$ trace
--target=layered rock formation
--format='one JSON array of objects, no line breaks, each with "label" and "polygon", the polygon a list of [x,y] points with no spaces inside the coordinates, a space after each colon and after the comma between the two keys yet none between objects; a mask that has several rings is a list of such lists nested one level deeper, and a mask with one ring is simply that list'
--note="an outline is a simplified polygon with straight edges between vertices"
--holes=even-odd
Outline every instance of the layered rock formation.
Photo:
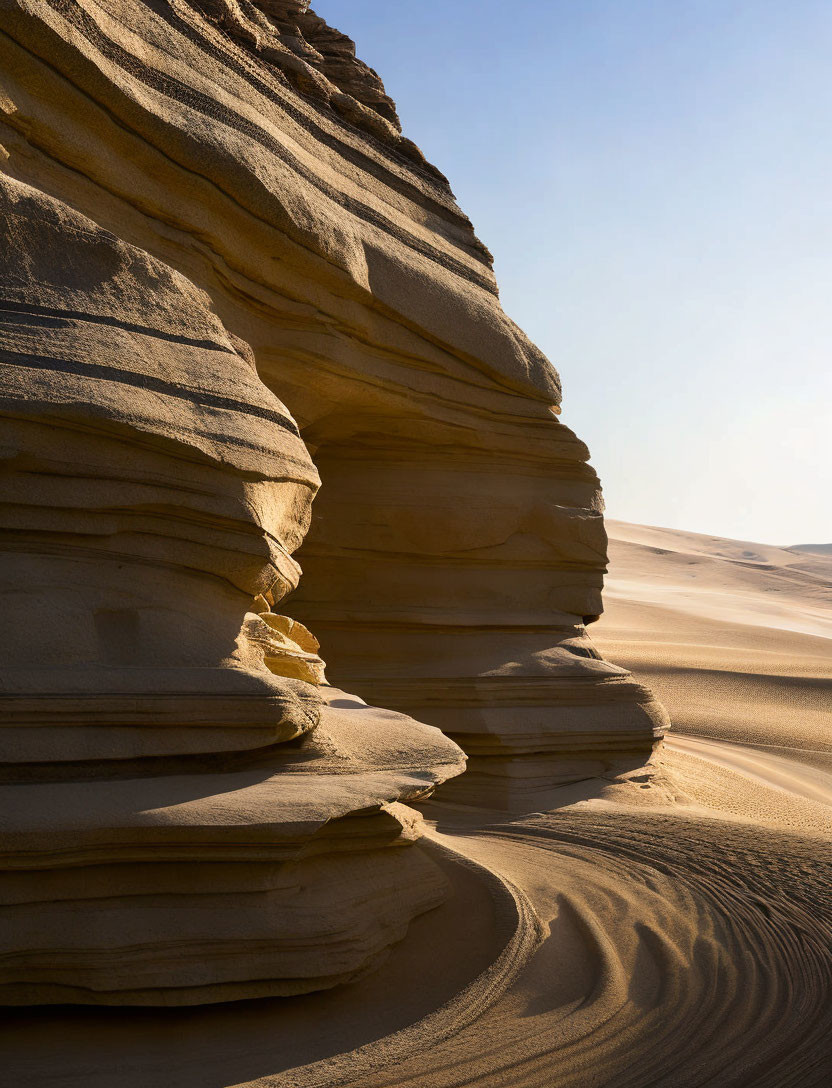
[{"label": "layered rock formation", "polygon": [[[411,817],[388,805],[422,794],[462,768],[457,747],[407,718],[379,718],[352,700],[348,744],[316,687],[322,668],[312,636],[268,610],[298,584],[297,548],[306,574],[284,609],[319,638],[331,680],[367,699],[440,726],[470,753],[471,768],[447,797],[538,808],[557,784],[643,762],[666,725],[651,694],[594,652],[583,624],[598,614],[606,550],[599,485],[584,445],[559,420],[557,372],[501,310],[489,256],[440,175],[405,137],[377,75],[356,60],[352,44],[296,0],[10,0],[0,7],[0,137],[7,246],[3,253],[4,539],[7,691],[3,751],[10,817],[8,902],[45,903],[75,865],[111,865],[116,898],[223,887],[196,926],[167,929],[169,943],[192,950],[163,964],[147,940],[151,915],[130,915],[130,956],[115,973],[104,965],[126,939],[111,915],[97,947],[58,943],[74,932],[62,914],[42,923],[43,945],[18,933],[5,982],[12,1000],[201,1000],[233,992],[281,992],[321,985],[359,970],[440,894],[419,851],[386,848],[415,838]],[[321,853],[305,887],[312,903],[335,876],[335,839],[341,868],[375,889],[362,911],[346,904],[334,933],[324,909],[316,932],[303,929],[305,980],[298,981],[292,924],[274,921],[297,888],[279,867]],[[249,940],[232,926],[236,889],[258,901]],[[160,864],[159,843],[171,841],[171,860],[205,868],[181,870]],[[271,843],[249,866],[252,826]],[[341,786],[326,792],[333,759]],[[218,960],[201,951],[213,931]]]},{"label": "layered rock formation", "polygon": [[290,555],[303,537],[319,478],[288,410],[257,378],[248,349],[221,325],[204,293],[184,277],[53,197],[7,176],[0,176],[4,239],[0,283],[0,405],[2,409],[0,667],[0,1001],[175,1004],[308,990],[336,984],[367,969],[421,912],[443,900],[445,878],[417,848],[420,818],[399,801],[429,795],[434,784],[463,769],[461,752],[436,730],[318,686],[325,677],[315,638],[299,623],[270,611],[297,583],[300,569]]},{"label": "layered rock formation", "polygon": [[375,965],[390,945],[404,937],[412,917],[441,903],[447,890],[440,870],[418,847],[421,816],[399,802],[428,796],[436,782],[462,770],[456,749],[440,732],[396,713],[375,710],[331,688],[316,730],[302,748],[270,750],[239,765],[172,767],[165,760],[147,768],[72,768],[61,781],[14,781],[0,786],[2,845],[0,852],[0,1004],[46,1003],[177,1005],[306,992],[348,981]]}]

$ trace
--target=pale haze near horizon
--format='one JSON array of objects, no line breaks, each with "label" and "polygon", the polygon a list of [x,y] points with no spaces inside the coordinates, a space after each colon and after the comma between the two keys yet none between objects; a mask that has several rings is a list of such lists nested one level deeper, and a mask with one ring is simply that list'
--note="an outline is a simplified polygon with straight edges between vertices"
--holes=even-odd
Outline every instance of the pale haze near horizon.
[{"label": "pale haze near horizon", "polygon": [[460,0],[378,5],[377,0],[313,0],[313,9],[356,40],[359,57],[378,70],[397,105],[405,132],[447,176],[460,203],[493,253],[504,309],[547,354],[562,375],[563,420],[588,443],[613,518],[774,544],[832,542],[832,157],[831,4],[804,0],[787,2],[556,0]]}]

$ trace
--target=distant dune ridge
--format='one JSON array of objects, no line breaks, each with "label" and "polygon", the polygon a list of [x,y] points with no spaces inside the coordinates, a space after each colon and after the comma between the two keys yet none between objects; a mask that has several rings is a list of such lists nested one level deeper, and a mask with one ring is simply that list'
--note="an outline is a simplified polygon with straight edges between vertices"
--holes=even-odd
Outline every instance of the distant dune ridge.
[{"label": "distant dune ridge", "polygon": [[799,545],[790,545],[787,550],[807,552],[824,555],[832,555],[832,544],[801,544]]},{"label": "distant dune ridge", "polygon": [[605,591],[605,614],[593,633],[600,646],[657,688],[670,710],[675,732],[695,732],[714,737],[756,741],[832,754],[832,556],[639,525],[608,521],[610,568]]}]

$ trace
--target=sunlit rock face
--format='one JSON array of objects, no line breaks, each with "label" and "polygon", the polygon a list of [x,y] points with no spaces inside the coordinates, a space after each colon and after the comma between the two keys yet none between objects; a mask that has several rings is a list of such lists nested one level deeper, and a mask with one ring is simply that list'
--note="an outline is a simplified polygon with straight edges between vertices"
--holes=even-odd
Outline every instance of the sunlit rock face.
[{"label": "sunlit rock face", "polygon": [[257,376],[249,348],[224,328],[204,290],[52,195],[0,174],[3,244],[0,272],[0,526],[0,1003],[182,1004],[313,990],[348,980],[372,966],[418,914],[443,901],[445,878],[418,846],[421,817],[403,805],[463,768],[462,752],[437,730],[326,687],[316,638],[301,624],[275,611],[301,575],[292,553],[304,536],[319,478],[291,414]]},{"label": "sunlit rock face", "polygon": [[[584,445],[557,419],[561,388],[554,368],[500,309],[490,258],[442,177],[404,136],[378,75],[355,58],[352,43],[299,2],[232,0],[9,0],[0,7],[0,158],[5,244],[2,252],[3,634],[4,900],[10,919],[3,999],[180,1002],[310,989],[353,976],[405,933],[409,919],[441,899],[441,879],[418,843],[418,821],[400,805],[450,778],[441,795],[470,802],[539,808],[558,784],[644,762],[666,723],[650,693],[594,653],[583,623],[600,612],[605,543],[599,485]],[[323,657],[329,681],[398,713],[374,711],[323,686]],[[472,756],[466,776],[456,744],[404,714],[440,727]],[[77,903],[59,915],[52,900]]]},{"label": "sunlit rock face", "polygon": [[105,758],[121,760],[238,751],[294,739],[315,726],[321,705],[314,686],[279,683],[256,651],[243,624],[257,594],[268,591],[279,600],[297,585],[300,569],[291,556],[304,536],[319,478],[289,412],[259,380],[247,356],[210,310],[207,297],[185,278],[56,199],[8,177],[0,177],[4,260],[0,272],[3,474],[2,667],[4,759],[21,765]]}]

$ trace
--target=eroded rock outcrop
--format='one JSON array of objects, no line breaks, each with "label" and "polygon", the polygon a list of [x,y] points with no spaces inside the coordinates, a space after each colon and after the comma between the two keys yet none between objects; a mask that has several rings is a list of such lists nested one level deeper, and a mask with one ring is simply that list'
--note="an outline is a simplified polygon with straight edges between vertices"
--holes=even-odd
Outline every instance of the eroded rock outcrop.
[{"label": "eroded rock outcrop", "polygon": [[[594,652],[583,623],[598,614],[606,551],[599,486],[585,447],[558,419],[561,386],[554,368],[500,309],[490,258],[442,177],[402,135],[391,101],[349,42],[296,0],[10,0],[0,7],[0,150],[8,241],[3,257],[4,506],[9,718],[2,732],[8,789],[28,792],[10,824],[9,901],[46,903],[78,842],[90,831],[97,864],[118,865],[123,843],[153,842],[146,827],[189,829],[170,857],[208,867],[192,878],[231,889],[235,872],[263,893],[245,950],[219,904],[215,931],[238,992],[280,992],[320,985],[360,969],[440,894],[418,849],[389,850],[415,838],[411,818],[388,806],[424,793],[462,768],[457,747],[402,716],[383,720],[352,700],[346,717],[356,734],[340,764],[338,799],[317,792],[343,747],[314,639],[320,640],[329,679],[369,700],[443,727],[472,756],[468,774],[445,787],[448,797],[539,808],[555,785],[644,761],[667,723],[651,694]],[[291,884],[276,864],[306,865],[340,824],[338,865],[373,866],[373,904],[338,917],[366,932],[344,960],[322,910],[322,931],[303,935],[308,975],[293,983],[290,928],[269,930]],[[232,983],[219,970],[107,974],[102,950],[73,951],[26,990],[27,966],[49,953],[20,938],[5,979],[13,1000],[67,992],[72,999],[143,1000],[210,999]],[[269,828],[275,850],[232,870],[239,827]],[[42,820],[56,803],[78,814],[82,794],[90,797],[90,819],[55,828]],[[284,787],[313,806],[308,820],[272,808]],[[156,851],[148,887],[183,895]],[[210,928],[169,937],[195,962]],[[320,857],[306,887],[311,902],[330,878]],[[125,897],[139,892],[140,874],[119,867]],[[293,557],[307,527],[301,584]],[[42,836],[64,841],[67,854],[46,851]],[[257,974],[254,948],[274,944]],[[411,739],[383,740],[391,721]],[[56,914],[51,933],[73,932]],[[101,923],[116,948],[118,926]],[[364,748],[381,761],[354,762]],[[294,633],[279,611],[304,624]]]},{"label": "eroded rock outcrop", "polygon": [[0,554],[0,779],[0,1001],[177,1004],[303,991],[333,985],[367,969],[421,912],[443,900],[445,878],[417,848],[420,816],[399,802],[420,797],[463,767],[460,750],[435,729],[319,686],[325,677],[315,638],[298,622],[270,611],[297,584],[300,570],[291,556],[308,524],[318,476],[289,411],[257,378],[247,347],[228,333],[194,283],[58,200],[24,183],[0,175],[4,243],[0,277],[0,450]]}]

